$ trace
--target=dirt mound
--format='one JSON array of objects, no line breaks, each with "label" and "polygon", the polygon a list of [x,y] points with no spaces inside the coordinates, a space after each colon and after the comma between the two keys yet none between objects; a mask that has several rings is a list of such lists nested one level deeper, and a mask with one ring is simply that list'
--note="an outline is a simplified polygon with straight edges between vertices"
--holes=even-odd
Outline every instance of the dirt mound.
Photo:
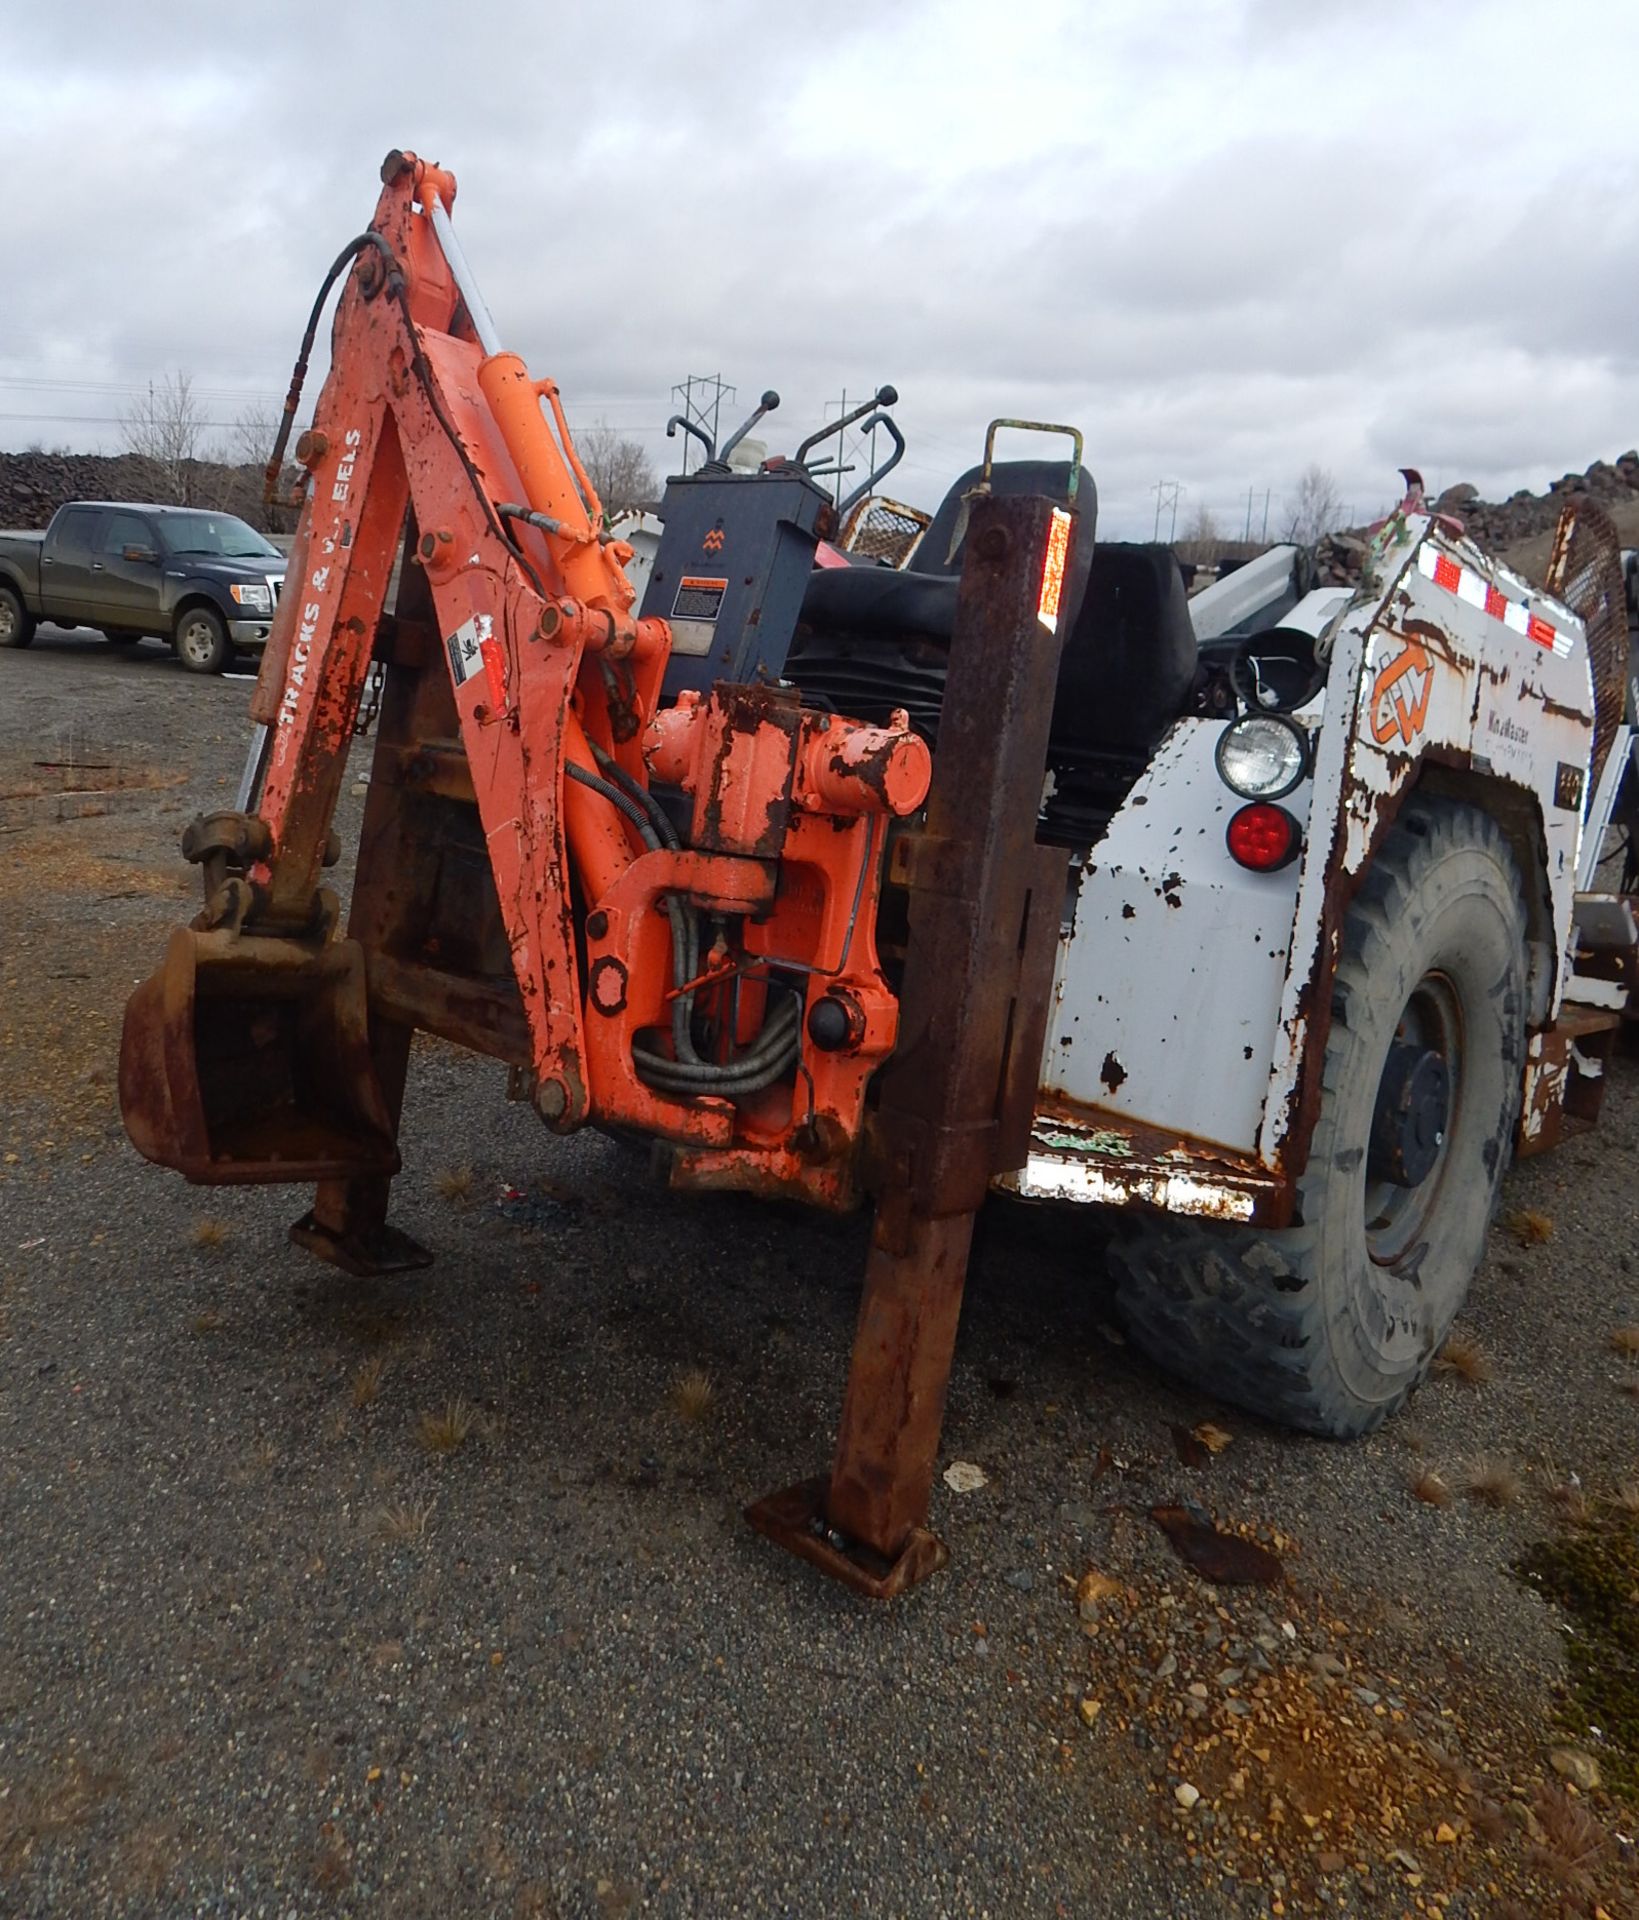
[{"label": "dirt mound", "polygon": [[176,487],[159,464],[136,454],[100,455],[33,450],[20,453],[0,453],[0,529],[42,529],[58,506],[77,499],[151,501],[205,507],[236,514],[262,531],[271,531],[263,505],[263,473],[261,467],[194,460],[185,464],[182,486]]}]

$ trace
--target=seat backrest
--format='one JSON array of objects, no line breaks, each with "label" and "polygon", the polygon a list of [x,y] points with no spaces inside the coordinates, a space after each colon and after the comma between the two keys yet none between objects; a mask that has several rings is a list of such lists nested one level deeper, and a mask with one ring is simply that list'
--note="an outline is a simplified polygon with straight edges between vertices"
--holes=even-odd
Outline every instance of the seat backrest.
[{"label": "seat backrest", "polygon": [[1095,547],[1085,597],[1064,649],[1053,731],[1055,744],[1099,751],[1146,752],[1184,708],[1197,668],[1197,645],[1182,575],[1170,546],[1108,542]]},{"label": "seat backrest", "polygon": [[[978,466],[968,469],[948,491],[912,556],[907,571],[951,576],[961,572],[968,513],[967,495],[979,484],[984,469]],[[1096,487],[1084,467],[1078,480],[1076,502],[1078,517],[1074,550],[1061,599],[1061,613],[1067,635],[1072,630],[1083,598],[1094,549],[1097,506]],[[1066,461],[1020,460],[992,464],[990,490],[995,496],[1043,495],[1061,504],[1066,501],[1071,466]]]},{"label": "seat backrest", "polygon": [[[979,483],[984,469],[975,465],[959,477],[946,494],[911,558],[909,570],[928,573],[959,574],[966,525],[965,498]],[[1065,502],[1070,470],[1068,461],[1021,460],[994,463],[991,472],[991,492],[1002,497],[1040,493],[1060,503]],[[1084,551],[1095,532],[1097,497],[1092,477],[1083,469],[1078,482],[1077,505],[1081,518],[1079,530]]]}]

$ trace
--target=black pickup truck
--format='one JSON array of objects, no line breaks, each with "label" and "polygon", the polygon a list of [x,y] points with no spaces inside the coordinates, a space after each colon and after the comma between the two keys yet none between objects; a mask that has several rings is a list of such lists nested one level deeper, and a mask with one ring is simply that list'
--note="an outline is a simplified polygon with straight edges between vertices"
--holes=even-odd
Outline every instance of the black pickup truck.
[{"label": "black pickup truck", "polygon": [[285,557],[248,524],[232,515],[205,510],[129,503],[75,502],[57,509],[45,533],[0,533],[0,647],[27,647],[38,621],[97,628],[116,644],[153,636],[170,642],[184,668],[201,673],[221,672],[237,649],[258,650],[265,643],[285,572]]}]

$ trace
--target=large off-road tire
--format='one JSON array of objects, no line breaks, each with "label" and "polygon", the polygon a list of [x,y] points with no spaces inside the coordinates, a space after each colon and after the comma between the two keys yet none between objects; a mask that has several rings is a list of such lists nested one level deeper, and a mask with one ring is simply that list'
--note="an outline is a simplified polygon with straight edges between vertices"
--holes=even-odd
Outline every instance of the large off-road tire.
[{"label": "large off-road tire", "polygon": [[174,643],[178,658],[185,669],[198,673],[221,673],[231,657],[232,649],[223,619],[210,607],[200,603],[186,608],[176,621]]},{"label": "large off-road tire", "polygon": [[0,647],[21,649],[29,645],[35,634],[35,619],[28,611],[18,593],[10,586],[0,586]]},{"label": "large off-road tire", "polygon": [[[1471,1283],[1507,1168],[1522,1088],[1526,988],[1526,927],[1519,871],[1501,831],[1485,813],[1464,804],[1413,800],[1386,839],[1348,914],[1335,978],[1319,1115],[1298,1192],[1301,1226],[1274,1232],[1164,1219],[1145,1221],[1112,1248],[1123,1314],[1133,1339],[1156,1363],[1223,1398],[1284,1424],[1343,1439],[1369,1432],[1399,1407],[1424,1376]],[[1435,1163],[1416,1186],[1391,1185],[1370,1142],[1393,1046],[1443,1058],[1450,1099],[1424,1136]],[[1399,1051],[1397,1074],[1414,1054]]]}]

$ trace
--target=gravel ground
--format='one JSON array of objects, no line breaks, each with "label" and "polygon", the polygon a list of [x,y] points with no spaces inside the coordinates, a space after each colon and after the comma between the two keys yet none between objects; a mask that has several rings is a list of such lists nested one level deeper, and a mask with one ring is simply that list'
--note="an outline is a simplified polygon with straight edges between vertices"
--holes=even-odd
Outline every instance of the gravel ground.
[{"label": "gravel ground", "polygon": [[[825,1465],[852,1330],[865,1227],[732,1199],[670,1200],[631,1152],[592,1136],[557,1142],[505,1094],[502,1068],[430,1042],[414,1058],[394,1218],[439,1253],[430,1273],[364,1286],[307,1261],[282,1233],[307,1201],[293,1190],[198,1190],[140,1161],[122,1138],[112,1088],[120,1009],[198,884],[174,852],[181,825],[237,780],[247,685],[187,677],[156,647],[129,654],[47,630],[27,654],[0,654],[0,797],[41,778],[40,761],[115,762],[157,782],[106,814],[0,831],[0,1909],[5,1915],[1115,1915],[1547,1913],[1557,1841],[1548,1757],[1565,1688],[1560,1617],[1508,1569],[1555,1526],[1554,1487],[1611,1491],[1639,1465],[1639,1397],[1608,1336],[1639,1319],[1633,1205],[1639,1078],[1619,1068],[1600,1132],[1512,1175],[1506,1205],[1547,1215],[1552,1237],[1526,1248],[1500,1227],[1465,1324],[1492,1364],[1488,1381],[1434,1380],[1387,1432],[1347,1449],[1275,1433],[1158,1378],[1114,1334],[1095,1221],[997,1205],[983,1223],[951,1390],[944,1456],[983,1468],[980,1491],[934,1490],[951,1569],[896,1605],[873,1609],[780,1555],[743,1525],[743,1503]],[[1147,1510],[1185,1498],[1276,1551],[1282,1586],[1209,1588],[1178,1561]],[[1632,1814],[1594,1790],[1603,1843],[1592,1880],[1608,1914],[1632,1913]],[[1457,1486],[1481,1458],[1507,1463],[1520,1484],[1505,1506],[1418,1501],[1409,1483],[1427,1465]],[[1214,1453],[1174,1437],[1206,1420],[1229,1439]],[[676,1389],[697,1368],[714,1389],[703,1413]]]}]

